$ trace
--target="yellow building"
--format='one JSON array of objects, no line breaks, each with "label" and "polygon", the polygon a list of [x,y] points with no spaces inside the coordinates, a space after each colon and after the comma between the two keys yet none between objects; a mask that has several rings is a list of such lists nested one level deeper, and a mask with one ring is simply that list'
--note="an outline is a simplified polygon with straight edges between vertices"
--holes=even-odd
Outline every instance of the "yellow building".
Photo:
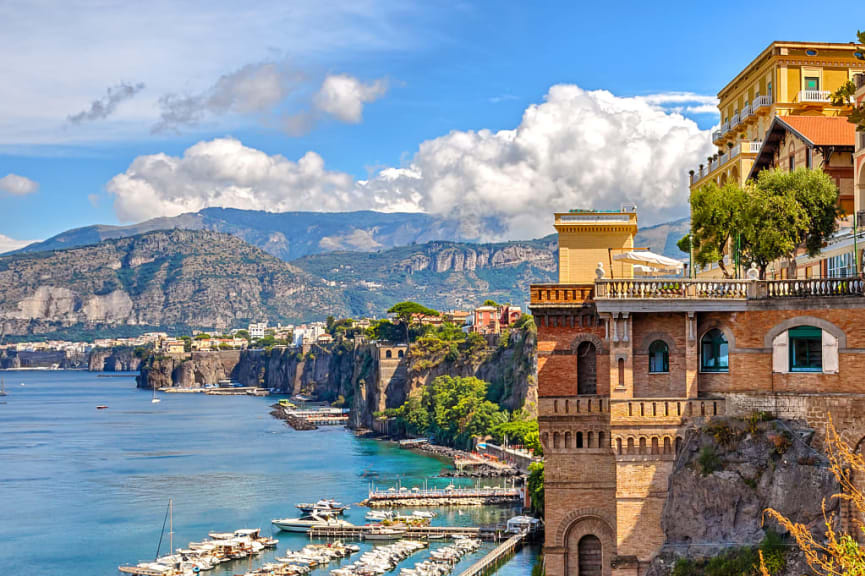
[{"label": "yellow building", "polygon": [[853,44],[797,42],[774,42],[755,59],[718,93],[721,126],[712,135],[712,141],[718,148],[717,153],[694,170],[691,175],[691,190],[710,181],[722,184],[730,180],[743,184],[748,177],[770,125],[776,116],[816,116],[835,117],[843,115],[844,108],[831,105],[830,94],[859,73],[865,71],[865,62],[856,56],[864,51],[862,46]]},{"label": "yellow building", "polygon": [[633,265],[613,260],[616,255],[634,249],[633,239],[637,231],[637,215],[635,207],[627,206],[618,211],[576,210],[555,214],[555,226],[559,239],[559,284],[591,284],[596,279],[596,271],[600,263],[607,278],[633,278]]}]

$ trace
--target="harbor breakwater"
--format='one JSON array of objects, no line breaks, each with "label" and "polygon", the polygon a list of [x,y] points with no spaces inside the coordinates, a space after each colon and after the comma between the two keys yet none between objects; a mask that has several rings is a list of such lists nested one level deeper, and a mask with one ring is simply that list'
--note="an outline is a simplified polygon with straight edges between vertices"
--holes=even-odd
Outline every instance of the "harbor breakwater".
[{"label": "harbor breakwater", "polygon": [[369,342],[340,338],[329,344],[236,351],[200,352],[174,356],[151,354],[142,362],[136,384],[141,388],[194,388],[215,385],[221,380],[231,380],[243,386],[267,388],[290,394],[304,393],[352,410],[349,425],[353,428],[373,428],[374,413],[399,406],[414,392],[424,387],[439,375],[475,376],[488,382],[500,405],[509,409],[524,407],[533,409],[537,401],[535,352],[536,334],[533,324],[508,334],[506,341],[491,339],[486,347],[454,354],[451,348],[420,343],[408,349],[405,345],[382,342]]}]

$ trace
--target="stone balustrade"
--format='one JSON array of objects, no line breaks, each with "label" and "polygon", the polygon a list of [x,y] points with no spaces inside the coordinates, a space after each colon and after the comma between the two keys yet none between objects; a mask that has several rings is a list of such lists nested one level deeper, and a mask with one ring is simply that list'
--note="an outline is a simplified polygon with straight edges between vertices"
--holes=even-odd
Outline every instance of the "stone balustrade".
[{"label": "stone balustrade", "polygon": [[594,289],[594,284],[534,284],[530,286],[531,301],[532,305],[557,304],[580,304],[585,302],[591,300]]},{"label": "stone balustrade", "polygon": [[634,398],[630,399],[610,399],[610,412],[611,422],[614,426],[622,424],[634,424],[679,425],[687,419],[720,416],[725,414],[725,400],[720,398]]},{"label": "stone balustrade", "polygon": [[659,299],[710,300],[752,300],[805,297],[862,296],[865,292],[865,281],[860,277],[844,278],[802,279],[759,281],[753,280],[634,279],[616,280],[598,280],[595,286],[595,300],[631,299],[636,300]]},{"label": "stone balustrade", "polygon": [[539,414],[546,416],[569,416],[592,415],[592,416],[609,413],[610,409],[610,401],[607,396],[593,395],[582,395],[578,396],[556,397],[539,397]]}]

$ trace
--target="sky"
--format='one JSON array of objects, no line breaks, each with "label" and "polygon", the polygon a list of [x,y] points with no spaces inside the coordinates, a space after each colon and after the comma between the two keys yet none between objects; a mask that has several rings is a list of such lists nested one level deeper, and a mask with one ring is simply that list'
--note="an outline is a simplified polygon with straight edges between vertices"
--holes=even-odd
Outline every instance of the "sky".
[{"label": "sky", "polygon": [[74,0],[0,0],[0,209],[0,252],[71,228],[95,224],[125,224],[217,206],[271,210],[348,210],[419,211],[458,220],[466,233],[490,240],[538,237],[551,231],[551,212],[576,208],[617,208],[625,202],[638,204],[641,226],[687,215],[687,172],[713,152],[708,132],[718,122],[714,94],[773,40],[849,42],[865,24],[865,4],[847,3],[842,11],[814,11],[812,2],[727,2],[722,5],[688,2],[507,2],[369,0],[221,2]]}]

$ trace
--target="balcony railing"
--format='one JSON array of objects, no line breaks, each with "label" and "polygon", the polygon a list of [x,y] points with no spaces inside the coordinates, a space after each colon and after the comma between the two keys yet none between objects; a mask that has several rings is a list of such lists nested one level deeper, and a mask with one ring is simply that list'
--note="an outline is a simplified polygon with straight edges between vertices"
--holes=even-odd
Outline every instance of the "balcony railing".
[{"label": "balcony railing", "polygon": [[830,91],[812,90],[803,90],[798,93],[798,102],[816,102],[818,103],[829,102],[830,98]]},{"label": "balcony railing", "polygon": [[691,184],[698,182],[706,177],[715,170],[742,154],[755,154],[759,152],[763,143],[755,141],[742,141],[727,152],[723,154],[714,161],[710,161],[702,168],[695,171]]},{"label": "balcony railing", "polygon": [[742,111],[741,110],[740,117],[741,121],[745,121],[746,118],[750,117],[753,113],[753,111],[750,104],[745,104]]},{"label": "balcony railing", "polygon": [[740,113],[737,112],[737,113],[733,115],[730,121],[730,127],[731,129],[737,126],[740,122],[741,118]]},{"label": "balcony railing", "polygon": [[759,95],[754,98],[751,105],[752,111],[756,113],[759,109],[764,107],[768,107],[772,105],[771,98],[767,95]]},{"label": "balcony railing", "polygon": [[862,296],[865,291],[865,282],[858,277],[850,278],[828,279],[793,280],[765,281],[758,284],[756,298],[783,298],[829,296]]},{"label": "balcony railing", "polygon": [[640,279],[610,280],[600,280],[596,282],[595,293],[596,300],[635,299],[642,300],[653,299],[726,300],[751,300],[808,297],[865,296],[865,280],[859,277],[850,278],[757,281],[747,280]]},{"label": "balcony railing", "polygon": [[608,397],[597,395],[578,395],[580,396],[554,397],[540,397],[538,400],[539,413],[544,416],[561,416],[565,415],[570,416],[584,416],[604,414],[609,413],[610,409],[610,401]]},{"label": "balcony railing", "polygon": [[720,142],[723,136],[723,132],[721,130],[717,130],[712,133],[712,142]]},{"label": "balcony railing", "polygon": [[721,132],[724,133],[728,132],[731,128],[730,121],[728,120],[724,122],[723,122],[721,126]]},{"label": "balcony railing", "polygon": [[762,146],[762,142],[756,141],[750,141],[746,142],[744,141],[740,143],[741,147],[741,153],[746,154],[756,154],[760,152]]},{"label": "balcony railing", "polygon": [[531,286],[530,291],[532,304],[579,304],[590,300],[595,286],[591,284],[536,284]]},{"label": "balcony railing", "polygon": [[721,416],[725,414],[725,400],[712,398],[700,399],[666,398],[635,398],[631,399],[614,399],[610,401],[610,410],[613,421],[624,421],[637,419],[644,420],[680,421],[686,418]]},{"label": "balcony railing", "polygon": [[608,299],[747,299],[749,280],[696,280],[674,279],[668,280],[628,279],[626,280],[600,280],[596,282],[596,296],[597,300]]}]

